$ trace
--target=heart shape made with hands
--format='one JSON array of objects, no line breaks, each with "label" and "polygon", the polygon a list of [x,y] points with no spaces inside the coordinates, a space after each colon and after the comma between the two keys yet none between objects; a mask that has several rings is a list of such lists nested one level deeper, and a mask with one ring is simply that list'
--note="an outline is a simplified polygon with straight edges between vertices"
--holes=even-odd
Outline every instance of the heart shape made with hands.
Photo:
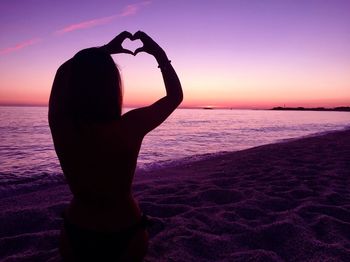
[{"label": "heart shape made with hands", "polygon": [[142,41],[138,39],[131,38],[127,38],[122,42],[122,46],[123,48],[128,50],[134,53],[136,49],[142,47],[143,45]]}]

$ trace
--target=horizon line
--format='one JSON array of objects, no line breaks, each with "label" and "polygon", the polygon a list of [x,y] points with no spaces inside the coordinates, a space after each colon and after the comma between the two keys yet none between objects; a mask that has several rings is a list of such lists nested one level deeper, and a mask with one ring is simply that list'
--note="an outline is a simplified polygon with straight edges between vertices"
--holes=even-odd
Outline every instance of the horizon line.
[{"label": "horizon line", "polygon": [[[201,105],[191,106],[185,106],[187,105],[181,106],[181,105],[177,108],[180,109],[214,109],[218,110],[223,109],[229,109],[233,110],[237,109],[246,110],[270,110],[274,108],[282,107],[283,109],[283,106],[273,106],[269,107],[249,106],[242,107],[228,106],[205,106]],[[0,103],[0,107],[47,107],[48,109],[49,105],[48,104],[44,104],[38,103],[39,104],[29,103]],[[310,107],[300,106],[306,109],[311,108],[319,108],[332,109],[340,107],[350,107],[350,103],[349,105],[341,105],[329,107],[324,106]],[[137,106],[135,105],[124,105],[123,108],[137,108],[147,106],[145,105]],[[299,106],[294,106],[291,108],[298,108]]]}]

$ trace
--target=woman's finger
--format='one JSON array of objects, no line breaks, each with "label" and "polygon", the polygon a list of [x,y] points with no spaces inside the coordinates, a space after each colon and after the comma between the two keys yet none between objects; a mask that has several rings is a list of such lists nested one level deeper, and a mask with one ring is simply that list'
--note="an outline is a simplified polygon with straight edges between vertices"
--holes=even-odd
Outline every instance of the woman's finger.
[{"label": "woman's finger", "polygon": [[134,52],[134,55],[136,55],[141,52],[146,52],[144,49],[144,47],[139,47],[141,48],[137,48]]},{"label": "woman's finger", "polygon": [[121,51],[121,53],[125,53],[133,55],[135,54],[131,51],[127,49],[123,48]]},{"label": "woman's finger", "polygon": [[142,41],[146,39],[145,38],[147,37],[147,34],[142,31],[137,31],[133,36],[133,40],[138,39]]},{"label": "woman's finger", "polygon": [[121,32],[118,36],[118,37],[122,39],[123,39],[123,40],[127,38],[131,39],[133,36],[130,32],[126,31]]}]

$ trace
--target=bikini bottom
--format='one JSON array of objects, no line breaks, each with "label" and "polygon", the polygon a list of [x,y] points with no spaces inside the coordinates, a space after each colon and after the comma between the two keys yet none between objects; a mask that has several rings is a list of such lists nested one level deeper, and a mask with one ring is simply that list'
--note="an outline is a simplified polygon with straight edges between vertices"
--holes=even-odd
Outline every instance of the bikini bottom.
[{"label": "bikini bottom", "polygon": [[123,230],[116,232],[98,232],[91,230],[82,228],[72,223],[63,215],[64,226],[74,257],[78,261],[118,261],[125,251],[128,246],[130,239],[140,230],[145,230],[148,226],[150,222],[147,216],[143,214],[139,222]]}]

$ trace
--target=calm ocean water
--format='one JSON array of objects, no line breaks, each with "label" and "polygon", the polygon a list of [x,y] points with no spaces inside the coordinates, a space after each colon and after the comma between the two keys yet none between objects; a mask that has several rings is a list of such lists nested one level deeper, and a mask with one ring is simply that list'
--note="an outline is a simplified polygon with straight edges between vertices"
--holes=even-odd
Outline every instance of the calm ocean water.
[{"label": "calm ocean water", "polygon": [[[212,110],[190,109],[179,109],[162,125],[147,135],[142,146],[137,167],[143,169],[155,168],[160,165],[168,165],[175,161],[185,161],[205,155],[228,151],[240,150],[256,146],[327,131],[343,129],[350,127],[350,113],[344,112],[281,111],[257,110]],[[32,180],[35,176],[38,179],[53,179],[62,172],[55,154],[47,121],[47,107],[0,107],[0,187],[18,181]]]}]

